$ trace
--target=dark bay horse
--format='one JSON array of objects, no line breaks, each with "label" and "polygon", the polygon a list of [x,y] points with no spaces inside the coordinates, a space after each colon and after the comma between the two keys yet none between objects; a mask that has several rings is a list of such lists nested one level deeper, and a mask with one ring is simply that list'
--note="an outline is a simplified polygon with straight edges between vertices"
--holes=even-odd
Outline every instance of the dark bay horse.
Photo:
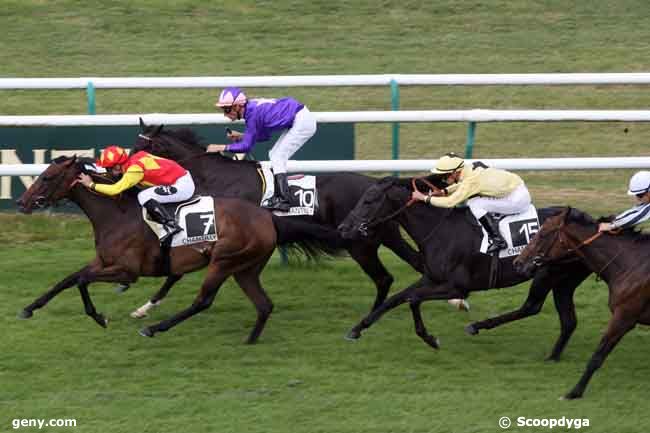
[{"label": "dark bay horse", "polygon": [[570,399],[581,398],[591,377],[626,333],[639,324],[650,325],[650,266],[647,260],[650,253],[650,237],[633,230],[626,230],[617,235],[598,233],[599,222],[579,210],[568,208],[561,213],[546,220],[538,233],[515,261],[515,265],[524,273],[531,274],[541,266],[545,267],[553,263],[576,257],[606,282],[609,288],[609,309],[613,313],[606,330],[579,381],[564,398]]},{"label": "dark bay horse", "polygon": [[[205,145],[201,145],[197,136],[189,129],[167,130],[161,125],[146,125],[140,120],[142,131],[134,145],[134,151],[144,150],[159,156],[175,160],[191,172],[197,187],[197,193],[225,197],[238,197],[256,204],[260,203],[264,192],[260,176],[259,165],[256,161],[239,161],[230,159],[218,153],[205,154]],[[394,278],[379,259],[378,252],[379,245],[385,245],[420,273],[424,271],[422,254],[416,251],[405,241],[400,233],[398,223],[388,222],[379,229],[376,238],[345,243],[345,248],[351,256],[371,278],[376,286],[376,296],[372,309],[384,302]],[[335,229],[352,209],[368,187],[376,183],[377,179],[353,173],[321,174],[315,179],[318,193],[318,207],[314,216],[291,217],[326,225]],[[159,301],[170,285],[168,280],[160,291],[152,299],[150,303]],[[173,279],[179,277],[170,277],[172,285]]]},{"label": "dark bay horse", "polygon": [[269,212],[242,200],[231,198],[214,198],[214,204],[217,240],[170,248],[169,256],[163,256],[164,252],[152,230],[146,226],[134,190],[126,191],[118,200],[92,192],[75,181],[81,172],[89,174],[98,182],[107,182],[88,168],[93,160],[61,157],[54,161],[37,179],[18,201],[21,211],[28,213],[34,208],[46,207],[66,197],[79,206],[91,221],[95,236],[96,256],[92,262],[65,278],[23,310],[20,315],[23,319],[31,317],[34,310],[41,308],[64,289],[77,285],[87,314],[103,327],[107,325],[106,319],[96,311],[88,291],[88,285],[93,282],[133,283],[141,276],[181,275],[207,267],[205,278],[198,294],[191,306],[168,319],[139,331],[142,335],[150,336],[168,329],[210,306],[223,282],[232,275],[257,310],[257,320],[246,342],[254,343],[259,336],[273,308],[273,304],[260,283],[260,274],[278,244],[289,244],[301,249],[309,255],[334,254],[340,238],[337,232],[325,227],[302,221],[276,217]]},{"label": "dark bay horse", "polygon": [[[387,178],[367,190],[357,205],[338,229],[344,237],[355,239],[372,235],[377,227],[389,220],[396,219],[411,236],[425,256],[426,270],[423,276],[410,286],[389,298],[367,316],[349,332],[348,339],[359,339],[362,331],[370,326],[388,311],[406,302],[410,305],[417,335],[431,347],[438,348],[438,340],[427,332],[421,316],[420,305],[423,301],[435,299],[466,298],[470,292],[495,288],[502,288],[516,285],[529,279],[516,271],[513,265],[514,257],[500,259],[495,272],[491,256],[479,253],[479,248],[482,236],[480,227],[467,208],[438,208],[410,200],[412,189],[407,187],[412,183],[411,179]],[[533,281],[529,298],[520,310],[470,325],[471,333],[476,333],[478,329],[492,327],[538,313],[548,292],[553,288],[562,326],[562,331],[549,358],[557,361],[575,327],[575,314],[572,296],[575,289],[591,272],[585,267],[578,264],[569,268],[558,265],[539,273]],[[540,220],[560,211],[552,208],[539,210]]]}]

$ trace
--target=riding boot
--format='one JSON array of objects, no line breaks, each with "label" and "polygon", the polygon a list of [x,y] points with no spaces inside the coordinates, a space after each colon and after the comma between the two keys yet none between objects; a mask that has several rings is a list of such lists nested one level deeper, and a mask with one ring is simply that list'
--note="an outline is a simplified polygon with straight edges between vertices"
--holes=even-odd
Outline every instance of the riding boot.
[{"label": "riding boot", "polygon": [[489,245],[487,249],[486,254],[491,255],[497,253],[502,249],[507,247],[507,243],[503,238],[500,233],[498,225],[498,221],[490,214],[486,214],[478,220],[484,228],[487,233],[490,240]]},{"label": "riding boot", "polygon": [[279,210],[285,212],[289,211],[291,207],[290,193],[286,173],[279,173],[274,175],[275,183],[275,191],[274,196],[270,198],[264,206],[266,209]]},{"label": "riding boot", "polygon": [[172,215],[154,199],[150,199],[143,205],[147,210],[149,217],[156,222],[163,225],[166,233],[159,241],[163,243],[174,235],[183,230],[177,223],[173,215]]}]

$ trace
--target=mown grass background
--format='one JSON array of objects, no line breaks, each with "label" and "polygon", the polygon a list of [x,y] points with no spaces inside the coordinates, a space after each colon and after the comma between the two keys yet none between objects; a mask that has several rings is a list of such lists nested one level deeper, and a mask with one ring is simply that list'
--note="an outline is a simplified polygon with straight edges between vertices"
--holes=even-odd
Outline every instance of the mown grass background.
[{"label": "mown grass background", "polygon": [[[282,267],[275,257],[264,273],[264,285],[277,306],[257,346],[241,344],[254,322],[254,310],[233,282],[224,286],[213,308],[167,333],[148,340],[136,335],[141,324],[127,315],[144,301],[161,282],[145,279],[119,297],[104,283],[90,287],[97,307],[111,319],[105,331],[85,316],[76,290],[68,290],[28,321],[18,321],[14,315],[43,291],[93,258],[92,230],[83,217],[0,215],[0,325],[0,431],[10,430],[13,418],[76,418],[79,432],[493,432],[500,416],[590,418],[592,432],[643,432],[647,430],[647,328],[630,332],[598,373],[581,401],[557,401],[577,381],[609,317],[606,285],[591,278],[576,293],[579,326],[560,364],[542,362],[559,331],[552,301],[534,318],[469,338],[461,330],[466,323],[515,308],[523,301],[528,286],[474,295],[468,315],[451,311],[445,303],[425,304],[425,322],[442,341],[442,349],[434,353],[414,335],[409,309],[404,306],[387,315],[354,344],[341,338],[366,312],[375,294],[372,284],[349,259]],[[644,1],[541,2],[475,1],[257,1],[140,1],[130,2],[6,0],[0,9],[0,77],[271,75],[397,73],[647,72],[650,11]],[[499,123],[478,125],[475,157],[612,156],[647,156],[648,125],[641,123],[570,123]],[[647,86],[534,86],[438,87],[416,86],[401,88],[401,109],[525,108],[646,109],[650,100]],[[598,215],[618,212],[631,204],[624,193],[630,170],[523,173],[537,205],[570,204]],[[209,112],[219,89],[99,90],[97,97],[97,113]],[[275,96],[290,94],[306,102],[313,111],[390,109],[389,88],[325,88],[247,89],[250,95]],[[434,158],[448,151],[463,152],[467,125],[460,123],[401,124],[402,158]],[[82,91],[3,91],[0,114],[85,114],[86,97]],[[384,159],[390,157],[390,125],[356,125],[357,158]],[[146,323],[160,320],[191,303],[201,279],[200,273],[185,278]],[[395,290],[415,280],[415,273],[385,250],[381,255],[396,278]],[[545,431],[541,428],[513,428],[509,431]],[[68,431],[62,427],[41,431]]]}]

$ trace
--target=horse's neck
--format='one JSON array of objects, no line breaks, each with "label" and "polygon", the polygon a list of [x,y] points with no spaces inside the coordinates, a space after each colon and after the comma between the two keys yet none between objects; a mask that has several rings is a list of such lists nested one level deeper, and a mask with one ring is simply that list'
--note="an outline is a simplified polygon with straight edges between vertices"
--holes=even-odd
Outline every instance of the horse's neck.
[{"label": "horse's neck", "polygon": [[450,210],[440,208],[434,209],[427,209],[424,204],[417,203],[403,211],[399,218],[401,224],[413,240],[422,248],[427,243],[429,238],[442,229],[440,226],[444,223],[443,219],[446,218],[447,214]]},{"label": "horse's neck", "polygon": [[[608,283],[612,283],[614,279],[628,271],[629,264],[636,260],[629,260],[629,255],[639,254],[633,250],[635,250],[631,239],[623,238],[617,238],[603,234],[598,238],[586,245],[579,247],[579,254],[584,263],[594,272],[600,277]],[[596,233],[598,226],[589,226],[577,225],[575,240],[579,243],[585,242]]]},{"label": "horse's neck", "polygon": [[98,195],[79,185],[70,194],[70,200],[77,204],[87,216],[93,226],[95,233],[99,233],[107,230],[111,230],[118,224],[125,220],[132,220],[136,213],[131,209],[138,209],[128,203],[124,203],[125,211],[120,211],[117,204],[114,199]]}]

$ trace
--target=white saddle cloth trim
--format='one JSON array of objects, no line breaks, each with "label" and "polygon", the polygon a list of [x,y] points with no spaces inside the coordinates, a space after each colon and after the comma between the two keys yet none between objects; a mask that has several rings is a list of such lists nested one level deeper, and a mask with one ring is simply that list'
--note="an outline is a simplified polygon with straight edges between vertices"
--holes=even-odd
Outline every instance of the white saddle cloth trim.
[{"label": "white saddle cloth trim", "polygon": [[[506,216],[499,221],[499,228],[500,232],[507,244],[506,248],[502,249],[499,253],[499,258],[509,257],[517,255],[522,251],[539,229],[539,221],[536,209],[532,203],[525,212]],[[489,243],[489,237],[481,225],[483,236],[479,252],[486,253]],[[513,245],[513,235],[517,237],[517,245]]]},{"label": "white saddle cloth trim", "polygon": [[[288,185],[300,188],[304,192],[297,199],[301,205],[299,206],[292,206],[288,212],[274,211],[275,215],[282,216],[307,215],[314,215],[318,202],[318,195],[316,189],[316,177],[311,175],[288,176]],[[262,168],[266,186],[260,205],[261,206],[274,195],[274,176],[272,171],[268,168]],[[294,202],[297,201],[294,197]]]},{"label": "white saddle cloth trim", "polygon": [[[214,199],[210,196],[201,196],[200,198],[182,206],[176,210],[177,221],[184,230],[174,235],[171,243],[171,247],[184,246],[202,242],[212,242],[217,240],[215,219],[214,212]],[[215,227],[214,234],[205,234],[201,236],[194,236],[188,239],[187,215],[196,213],[200,213],[205,216],[204,220],[206,231],[211,226]],[[151,220],[145,208],[143,208],[143,218],[145,222],[160,239],[167,233],[162,225]]]}]

